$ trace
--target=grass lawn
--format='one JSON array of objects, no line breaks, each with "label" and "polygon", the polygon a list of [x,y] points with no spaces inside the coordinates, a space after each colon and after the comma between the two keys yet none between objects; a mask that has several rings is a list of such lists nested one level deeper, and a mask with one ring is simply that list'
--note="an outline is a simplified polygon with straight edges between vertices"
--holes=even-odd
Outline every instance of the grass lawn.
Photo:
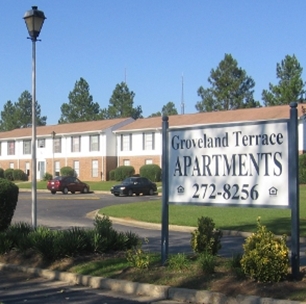
[{"label": "grass lawn", "polygon": [[[261,223],[275,234],[280,235],[284,234],[291,235],[291,209],[278,209],[266,208],[228,207],[199,206],[189,205],[169,205],[169,224],[175,225],[192,226],[197,226],[197,219],[202,216],[207,216],[213,219],[217,228],[224,230],[233,230],[249,232],[256,232],[257,218],[261,217]],[[145,202],[111,206],[100,209],[100,213],[115,217],[124,218],[128,218],[148,222],[157,223],[161,223],[161,201]],[[306,237],[306,185],[300,186],[300,236]],[[124,197],[120,198],[124,201]]]}]

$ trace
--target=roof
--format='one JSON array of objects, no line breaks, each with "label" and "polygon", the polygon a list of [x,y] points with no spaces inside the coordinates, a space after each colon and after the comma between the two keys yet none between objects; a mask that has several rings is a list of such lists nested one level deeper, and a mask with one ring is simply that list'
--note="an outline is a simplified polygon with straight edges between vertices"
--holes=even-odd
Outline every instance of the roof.
[{"label": "roof", "polygon": [[[224,111],[205,112],[190,114],[175,115],[169,116],[169,127],[176,127],[200,125],[237,122],[255,121],[259,121],[283,119],[288,119],[290,116],[290,105],[282,105],[280,106],[275,106],[256,108],[241,109]],[[162,128],[162,117],[155,117],[138,119],[131,123],[117,129],[115,132],[133,131],[151,129],[158,129]],[[306,108],[304,108],[303,104],[298,104],[298,118],[304,115]]]},{"label": "roof", "polygon": [[[103,120],[80,122],[70,123],[53,125],[41,126],[36,126],[36,132],[37,136],[51,136],[53,131],[58,135],[77,133],[93,132],[95,131],[100,132],[116,126],[123,122],[135,121],[131,118],[118,118],[116,119]],[[31,137],[32,131],[31,127],[16,129],[10,131],[0,132],[0,139],[5,138]]]}]

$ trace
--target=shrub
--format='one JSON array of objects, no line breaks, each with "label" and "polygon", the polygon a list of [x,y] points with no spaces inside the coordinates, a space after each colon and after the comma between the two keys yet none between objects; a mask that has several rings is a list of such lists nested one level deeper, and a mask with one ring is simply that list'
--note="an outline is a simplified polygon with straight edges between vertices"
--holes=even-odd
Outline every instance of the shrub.
[{"label": "shrub", "polygon": [[52,174],[51,174],[47,172],[44,174],[43,180],[46,181],[52,180],[53,177]]},{"label": "shrub", "polygon": [[302,184],[306,184],[306,154],[303,154],[299,155],[299,183]]},{"label": "shrub", "polygon": [[5,179],[0,178],[0,231],[2,231],[8,228],[10,224],[16,208],[18,199],[19,189],[14,183]]},{"label": "shrub", "polygon": [[8,239],[13,242],[12,243],[12,247],[22,252],[30,248],[31,248],[32,245],[28,237],[29,233],[33,231],[33,227],[30,224],[22,222],[20,222],[9,226],[5,232],[6,234],[7,239]]},{"label": "shrub", "polygon": [[67,167],[62,167],[60,170],[60,174],[63,176],[76,176],[76,172],[75,171],[72,167],[66,166]]},{"label": "shrub", "polygon": [[20,169],[14,169],[13,172],[13,180],[16,181],[27,181],[28,179],[28,177],[24,171]]},{"label": "shrub", "polygon": [[[149,267],[150,263],[150,256],[149,254],[144,252],[142,248],[142,242],[139,242],[138,245],[128,250],[127,249],[126,256],[127,260],[130,264],[133,267],[141,269],[146,269]],[[145,239],[145,243],[148,243],[148,241],[149,240]]]},{"label": "shrub", "polygon": [[54,259],[57,259],[65,257],[74,257],[81,254],[85,252],[89,245],[88,246],[89,241],[87,232],[83,229],[78,227],[73,227],[67,230],[57,231],[54,238],[54,243],[55,255]]},{"label": "shrub", "polygon": [[141,167],[139,173],[140,171],[140,176],[145,177],[152,181],[157,182],[161,181],[161,169],[158,165],[154,164],[149,164]]},{"label": "shrub", "polygon": [[189,268],[189,261],[185,253],[179,253],[174,255],[169,256],[168,260],[167,262],[170,269],[181,272],[182,271]]},{"label": "shrub", "polygon": [[139,240],[138,236],[134,233],[130,232],[118,232],[112,228],[112,222],[110,221],[108,216],[103,215],[103,217],[96,216],[94,223],[94,230],[91,234],[91,246],[95,252],[101,253],[106,252],[112,250],[125,250],[129,249],[138,244]]},{"label": "shrub", "polygon": [[3,255],[7,253],[13,248],[13,244],[12,240],[10,240],[7,236],[5,232],[0,232],[0,255]]},{"label": "shrub", "polygon": [[53,261],[57,259],[56,249],[54,245],[54,239],[56,235],[57,231],[53,231],[46,227],[40,226],[35,229],[34,231],[29,233],[28,238],[32,248],[33,249],[46,261]]},{"label": "shrub", "polygon": [[134,167],[130,166],[120,166],[115,169],[115,180],[117,181],[121,181],[128,177],[130,177],[134,175],[135,171]]},{"label": "shrub", "polygon": [[209,252],[207,251],[203,252],[200,253],[198,261],[199,259],[200,266],[202,270],[205,274],[210,274],[214,273],[216,264],[216,257]]},{"label": "shrub", "polygon": [[13,181],[14,179],[14,170],[15,169],[9,168],[5,170],[4,173],[4,178],[10,181]]},{"label": "shrub", "polygon": [[208,217],[203,217],[198,219],[198,228],[192,232],[191,245],[193,251],[199,253],[206,252],[211,254],[215,256],[220,248],[221,250],[221,246],[222,230],[215,229],[215,225],[212,219]]},{"label": "shrub", "polygon": [[286,244],[286,237],[284,236],[278,238],[274,236],[272,232],[268,231],[266,227],[260,224],[260,219],[257,220],[257,232],[248,237],[243,245],[244,253],[241,260],[241,265],[244,273],[251,278],[261,282],[278,282],[283,279],[288,274],[289,258],[289,250]]},{"label": "shrub", "polygon": [[0,178],[4,178],[4,169],[0,168]]},{"label": "shrub", "polygon": [[115,181],[115,170],[111,170],[109,173],[109,180],[113,181],[114,179]]}]

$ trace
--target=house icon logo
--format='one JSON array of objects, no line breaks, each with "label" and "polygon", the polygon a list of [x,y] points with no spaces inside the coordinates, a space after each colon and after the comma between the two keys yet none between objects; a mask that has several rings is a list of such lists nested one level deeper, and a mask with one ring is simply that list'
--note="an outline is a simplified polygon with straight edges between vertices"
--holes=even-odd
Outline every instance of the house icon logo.
[{"label": "house icon logo", "polygon": [[276,197],[278,192],[278,189],[274,187],[271,187],[269,190],[269,196],[274,197]]},{"label": "house icon logo", "polygon": [[180,185],[180,186],[177,187],[177,193],[180,195],[184,194],[184,187]]}]

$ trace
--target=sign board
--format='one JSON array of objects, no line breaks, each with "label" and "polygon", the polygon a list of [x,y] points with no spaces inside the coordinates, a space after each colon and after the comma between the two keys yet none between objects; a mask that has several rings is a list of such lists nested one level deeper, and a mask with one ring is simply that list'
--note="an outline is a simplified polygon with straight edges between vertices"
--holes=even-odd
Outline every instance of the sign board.
[{"label": "sign board", "polygon": [[173,128],[168,130],[168,163],[169,203],[179,204],[224,205],[289,208],[289,168],[288,120],[275,120],[258,122],[226,124],[185,128]]}]

